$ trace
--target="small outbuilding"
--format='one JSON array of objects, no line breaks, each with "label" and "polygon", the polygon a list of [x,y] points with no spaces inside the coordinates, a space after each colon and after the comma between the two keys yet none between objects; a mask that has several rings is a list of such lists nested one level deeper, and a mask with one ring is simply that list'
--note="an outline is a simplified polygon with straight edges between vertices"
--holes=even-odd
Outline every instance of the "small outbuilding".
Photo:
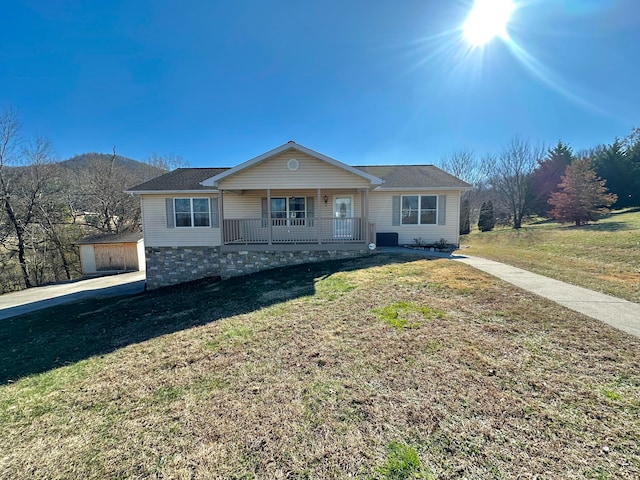
[{"label": "small outbuilding", "polygon": [[101,273],[112,273],[130,271],[145,271],[145,254],[143,234],[138,232],[129,232],[131,233],[91,235],[74,243],[79,246],[82,271],[83,275],[93,275]]}]

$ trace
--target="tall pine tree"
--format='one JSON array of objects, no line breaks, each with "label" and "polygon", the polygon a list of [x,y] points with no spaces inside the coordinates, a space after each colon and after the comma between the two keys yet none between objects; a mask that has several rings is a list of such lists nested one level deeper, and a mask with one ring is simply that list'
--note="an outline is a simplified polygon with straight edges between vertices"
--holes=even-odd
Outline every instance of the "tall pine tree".
[{"label": "tall pine tree", "polygon": [[637,128],[627,137],[623,140],[616,139],[611,145],[601,146],[595,149],[593,153],[593,167],[597,175],[606,180],[609,190],[617,195],[617,201],[614,208],[622,208],[632,206],[640,206],[640,132]]},{"label": "tall pine tree", "polygon": [[552,193],[559,190],[559,185],[565,172],[566,167],[571,164],[574,159],[573,153],[571,148],[560,140],[554,149],[549,149],[545,158],[539,161],[531,175],[532,211],[537,214],[543,216],[547,215],[549,208],[548,201]]}]

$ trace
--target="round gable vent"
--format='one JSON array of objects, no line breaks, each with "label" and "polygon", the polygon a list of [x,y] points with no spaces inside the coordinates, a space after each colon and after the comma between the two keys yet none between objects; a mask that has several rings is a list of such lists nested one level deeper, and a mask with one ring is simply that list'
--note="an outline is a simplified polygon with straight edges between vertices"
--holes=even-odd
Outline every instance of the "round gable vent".
[{"label": "round gable vent", "polygon": [[287,168],[291,171],[296,171],[299,167],[299,161],[296,159],[290,159],[287,163]]}]

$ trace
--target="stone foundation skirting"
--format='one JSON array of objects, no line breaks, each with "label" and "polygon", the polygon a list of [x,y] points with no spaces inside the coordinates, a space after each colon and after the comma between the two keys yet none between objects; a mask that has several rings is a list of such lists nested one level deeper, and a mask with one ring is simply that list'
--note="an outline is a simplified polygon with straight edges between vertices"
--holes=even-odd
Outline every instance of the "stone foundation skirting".
[{"label": "stone foundation skirting", "polygon": [[220,252],[220,247],[146,247],[146,272],[148,289],[153,289],[205,278],[218,276],[225,279],[285,266],[339,259],[353,258],[369,255],[367,248],[342,250],[338,249],[320,250],[283,251],[279,250]]},{"label": "stone foundation skirting", "polygon": [[154,289],[209,277],[220,276],[220,247],[145,247],[147,289]]},{"label": "stone foundation skirting", "polygon": [[222,279],[227,279],[233,277],[254,273],[259,271],[292,265],[339,259],[354,258],[368,255],[369,251],[365,248],[360,250],[312,250],[290,251],[251,251],[223,252],[220,257],[221,275]]}]

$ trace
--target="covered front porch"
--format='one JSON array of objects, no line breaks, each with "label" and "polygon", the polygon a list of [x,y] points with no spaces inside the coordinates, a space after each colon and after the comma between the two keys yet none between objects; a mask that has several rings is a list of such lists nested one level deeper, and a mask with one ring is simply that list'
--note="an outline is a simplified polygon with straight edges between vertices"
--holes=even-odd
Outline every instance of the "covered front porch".
[{"label": "covered front porch", "polygon": [[219,197],[221,240],[223,248],[240,246],[261,248],[265,246],[318,245],[338,244],[345,247],[349,245],[366,245],[376,240],[375,224],[368,221],[368,189],[319,189],[314,190],[273,189],[242,191],[230,191],[220,190]]}]

